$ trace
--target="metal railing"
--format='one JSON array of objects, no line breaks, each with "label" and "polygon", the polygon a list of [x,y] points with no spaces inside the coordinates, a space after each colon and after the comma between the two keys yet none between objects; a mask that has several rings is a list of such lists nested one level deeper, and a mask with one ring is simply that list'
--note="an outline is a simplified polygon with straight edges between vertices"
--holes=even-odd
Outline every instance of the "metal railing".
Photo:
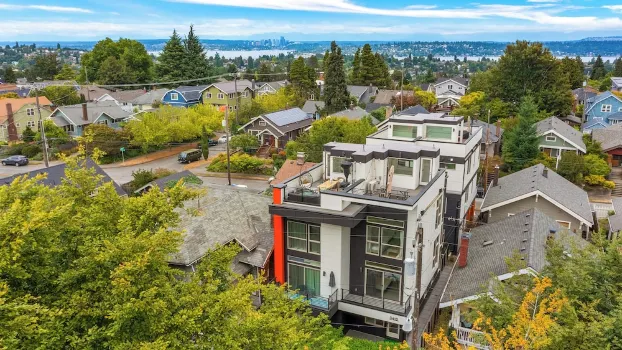
[{"label": "metal railing", "polygon": [[484,332],[462,327],[456,327],[456,339],[458,343],[468,346],[471,346],[483,350],[489,350],[490,348],[487,343]]},{"label": "metal railing", "polygon": [[309,302],[309,304],[312,308],[319,309],[323,311],[329,311],[333,309],[337,305],[338,301],[338,288],[329,297],[325,297],[314,295],[312,295],[307,292],[297,291],[289,291],[290,298],[294,299],[301,298]]},{"label": "metal railing", "polygon": [[341,301],[346,302],[378,308],[386,311],[403,315],[408,314],[413,305],[413,295],[405,295],[402,301],[396,301],[391,299],[374,297],[366,295],[360,295],[351,293],[348,289],[341,289],[342,293]]}]

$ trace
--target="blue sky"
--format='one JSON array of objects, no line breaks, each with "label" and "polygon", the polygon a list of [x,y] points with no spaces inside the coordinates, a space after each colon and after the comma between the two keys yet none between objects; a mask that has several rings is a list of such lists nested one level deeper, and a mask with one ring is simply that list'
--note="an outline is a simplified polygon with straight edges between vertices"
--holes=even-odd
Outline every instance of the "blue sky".
[{"label": "blue sky", "polygon": [[276,37],[282,35],[291,40],[486,40],[509,41],[518,39],[537,40],[572,40],[592,36],[622,36],[622,4],[617,0],[484,0],[477,3],[457,0],[392,0],[388,1],[354,0],[55,0],[0,0],[0,41],[22,40],[53,41],[97,40],[108,36],[113,38],[124,37],[139,39],[167,38],[174,28],[183,33],[192,22],[198,34],[205,39],[251,39]]}]

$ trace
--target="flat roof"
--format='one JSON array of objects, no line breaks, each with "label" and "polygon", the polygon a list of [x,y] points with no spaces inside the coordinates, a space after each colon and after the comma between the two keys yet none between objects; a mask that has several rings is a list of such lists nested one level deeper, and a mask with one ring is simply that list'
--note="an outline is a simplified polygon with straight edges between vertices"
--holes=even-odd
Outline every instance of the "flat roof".
[{"label": "flat roof", "polygon": [[389,122],[403,122],[421,124],[425,123],[448,124],[458,124],[464,120],[464,116],[455,116],[449,115],[445,113],[440,113],[418,113],[413,115],[411,114],[398,114],[393,116],[389,118]]}]

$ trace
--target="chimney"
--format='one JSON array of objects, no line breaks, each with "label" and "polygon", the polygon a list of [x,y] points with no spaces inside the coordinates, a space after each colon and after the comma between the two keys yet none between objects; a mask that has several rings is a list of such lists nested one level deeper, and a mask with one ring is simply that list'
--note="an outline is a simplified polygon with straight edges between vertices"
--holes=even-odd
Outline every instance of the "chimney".
[{"label": "chimney", "polygon": [[373,90],[372,82],[371,84],[370,82],[368,89],[368,93],[371,94],[372,94]]},{"label": "chimney", "polygon": [[297,152],[297,160],[296,164],[299,165],[303,165],[305,162],[305,153],[303,152]]},{"label": "chimney", "polygon": [[492,186],[498,186],[499,172],[499,167],[497,164],[494,169],[493,181]]},{"label": "chimney", "polygon": [[255,92],[256,87],[256,83],[254,77],[251,81],[251,87],[252,93],[251,91],[252,98],[255,98],[256,90]]},{"label": "chimney", "polygon": [[7,125],[8,133],[8,140],[11,141],[18,141],[19,139],[16,126],[15,125],[14,117],[11,103],[6,103],[7,117],[7,121],[8,127]]},{"label": "chimney", "polygon": [[82,103],[82,117],[84,121],[88,121],[88,116],[87,105],[86,103]]},{"label": "chimney", "polygon": [[385,119],[389,119],[391,116],[393,112],[393,111],[392,107],[387,107],[385,110]]},{"label": "chimney", "polygon": [[542,172],[542,176],[546,178],[548,178],[548,168],[544,167],[543,171]]},{"label": "chimney", "polygon": [[500,120],[497,120],[496,125],[496,137],[499,138],[500,136],[501,131],[500,124]]},{"label": "chimney", "polygon": [[461,242],[459,250],[458,265],[461,269],[467,266],[468,258],[468,253],[469,243],[471,235],[470,233],[463,233],[461,236]]}]

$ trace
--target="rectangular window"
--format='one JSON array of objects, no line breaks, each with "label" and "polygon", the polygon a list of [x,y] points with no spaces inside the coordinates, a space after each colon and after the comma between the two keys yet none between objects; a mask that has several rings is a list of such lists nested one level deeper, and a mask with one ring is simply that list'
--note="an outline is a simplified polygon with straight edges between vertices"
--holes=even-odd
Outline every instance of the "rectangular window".
[{"label": "rectangular window", "polygon": [[556,220],[557,223],[563,228],[570,229],[571,223],[566,221],[564,221]]},{"label": "rectangular window", "polygon": [[365,317],[365,323],[367,324],[374,325],[380,327],[385,327],[385,322],[382,320],[377,319],[368,317]]},{"label": "rectangular window", "polygon": [[321,245],[320,240],[320,226],[318,226],[308,225],[308,237],[309,241],[308,252],[311,253],[316,254],[320,254],[320,249]]},{"label": "rectangular window", "polygon": [[545,139],[546,139],[547,142],[556,142],[556,137],[554,136],[547,135]]},{"label": "rectangular window", "polygon": [[380,228],[375,226],[371,226],[367,225],[366,246],[366,253],[373,255],[379,255],[380,239]]},{"label": "rectangular window", "polygon": [[380,299],[385,299],[400,302],[401,280],[401,275],[393,272],[377,270],[369,268],[366,268],[365,277],[365,295],[368,296]]},{"label": "rectangular window", "polygon": [[379,256],[396,259],[401,259],[403,250],[403,235],[404,231],[402,230],[392,228],[367,225],[366,244],[366,252],[367,254]]},{"label": "rectangular window", "polygon": [[401,125],[393,125],[392,128],[392,136],[394,137],[407,138],[413,139],[417,137],[417,127],[415,126]]},{"label": "rectangular window", "polygon": [[433,249],[433,266],[435,266],[438,264],[439,256],[439,250],[440,236],[435,239]]},{"label": "rectangular window", "polygon": [[456,169],[456,165],[455,163],[441,162],[440,164],[440,168],[446,169],[449,170],[454,170]]},{"label": "rectangular window", "polygon": [[373,216],[368,216],[366,220],[369,223],[382,225],[387,226],[391,226],[400,228],[404,228],[404,221],[377,217]]},{"label": "rectangular window", "polygon": [[320,270],[312,268],[289,263],[288,266],[288,284],[290,289],[297,290],[302,294],[307,295],[310,297],[316,296],[320,294]]},{"label": "rectangular window", "polygon": [[442,205],[443,207],[442,200],[442,196],[440,196],[437,198],[436,205],[436,213],[435,228],[438,228],[442,220]]},{"label": "rectangular window", "polygon": [[171,97],[170,95],[172,101],[176,101],[180,98],[179,97],[178,93],[171,93]]},{"label": "rectangular window", "polygon": [[266,121],[262,120],[259,120],[258,124],[260,125],[258,126],[266,126]]},{"label": "rectangular window", "polygon": [[210,99],[212,98],[212,93],[208,92],[207,94],[206,92],[206,96],[209,100]]},{"label": "rectangular window", "polygon": [[602,106],[601,104],[601,112],[611,112],[612,109],[612,105],[607,105],[603,104]]},{"label": "rectangular window", "polygon": [[234,93],[229,93],[228,96],[228,98],[233,99],[234,97]]},{"label": "rectangular window", "polygon": [[451,140],[452,136],[452,128],[450,127],[431,126],[427,126],[426,129],[426,138],[434,139]]},{"label": "rectangular window", "polygon": [[313,225],[292,221],[288,221],[287,226],[288,249],[315,254],[320,254],[320,250],[321,246],[320,241],[320,226]]},{"label": "rectangular window", "polygon": [[28,108],[27,111],[27,115],[30,116],[34,116],[35,112],[34,108]]},{"label": "rectangular window", "polygon": [[332,172],[343,173],[343,168],[342,170],[341,163],[347,158],[343,157],[332,157],[331,163],[332,167]]},{"label": "rectangular window", "polygon": [[394,174],[413,176],[414,161],[413,160],[394,158],[388,158],[388,168],[394,167]]},{"label": "rectangular window", "polygon": [[467,157],[466,170],[467,174],[471,173],[470,172],[471,166],[471,157],[469,157],[468,159]]},{"label": "rectangular window", "polygon": [[421,158],[421,166],[420,183],[422,184],[426,184],[431,181],[432,160],[432,159]]},{"label": "rectangular window", "polygon": [[224,99],[224,94],[222,93],[218,93],[217,95],[217,99]]},{"label": "rectangular window", "polygon": [[453,90],[453,85],[449,84],[448,86],[448,90]]},{"label": "rectangular window", "polygon": [[27,126],[32,128],[35,127],[36,124],[35,121],[28,121],[27,124]]},{"label": "rectangular window", "polygon": [[247,91],[246,90],[242,92],[242,97],[246,98],[248,95],[247,96]]}]

